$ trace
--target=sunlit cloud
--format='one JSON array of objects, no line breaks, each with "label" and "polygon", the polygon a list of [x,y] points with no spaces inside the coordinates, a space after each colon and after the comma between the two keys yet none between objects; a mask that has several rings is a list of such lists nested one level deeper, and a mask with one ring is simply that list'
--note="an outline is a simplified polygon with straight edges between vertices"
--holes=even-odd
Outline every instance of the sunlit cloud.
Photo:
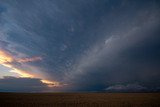
[{"label": "sunlit cloud", "polygon": [[34,75],[27,73],[24,71],[14,68],[11,68],[13,69],[9,72],[13,72],[16,73],[20,75],[20,77],[25,77],[34,78]]},{"label": "sunlit cloud", "polygon": [[[11,63],[16,62],[17,62],[17,59],[16,59],[9,53],[3,50],[0,50],[0,64],[6,67],[11,69],[10,72],[13,72],[19,74],[20,77],[32,77],[30,78],[35,77],[33,75],[28,73],[25,71],[21,70],[17,68]],[[29,60],[31,61],[31,59],[32,59],[33,62],[34,57],[33,60],[31,57]],[[27,59],[24,60],[27,61]],[[18,61],[19,63],[19,60]]]},{"label": "sunlit cloud", "polygon": [[60,83],[55,81],[54,82],[49,80],[41,80],[42,83],[47,84],[48,87],[55,87],[60,86]]},{"label": "sunlit cloud", "polygon": [[34,57],[30,58],[24,58],[17,60],[17,62],[22,63],[26,62],[30,62],[42,60],[42,58],[40,57]]},{"label": "sunlit cloud", "polygon": [[0,50],[0,64],[3,64],[9,62],[13,62],[14,60],[14,58],[8,53],[4,51]]},{"label": "sunlit cloud", "polygon": [[[42,60],[42,58],[40,57],[24,58],[18,59],[14,58],[14,56],[13,56],[9,53],[3,50],[0,50],[0,64],[12,70],[9,71],[15,73],[19,75],[19,77],[24,78],[41,78],[37,76],[37,75],[29,73],[27,71],[19,69],[20,68],[15,67],[12,63],[16,62],[19,63],[31,62],[36,61]],[[48,87],[53,87],[61,85],[59,83],[59,82],[47,80],[48,79],[41,79],[41,82],[45,84],[47,84]]]}]

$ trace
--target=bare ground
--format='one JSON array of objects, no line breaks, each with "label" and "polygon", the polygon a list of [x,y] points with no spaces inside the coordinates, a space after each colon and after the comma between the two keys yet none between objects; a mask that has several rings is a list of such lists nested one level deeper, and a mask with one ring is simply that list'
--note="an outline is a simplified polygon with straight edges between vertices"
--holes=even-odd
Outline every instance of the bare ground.
[{"label": "bare ground", "polygon": [[160,93],[0,93],[0,107],[160,107]]}]

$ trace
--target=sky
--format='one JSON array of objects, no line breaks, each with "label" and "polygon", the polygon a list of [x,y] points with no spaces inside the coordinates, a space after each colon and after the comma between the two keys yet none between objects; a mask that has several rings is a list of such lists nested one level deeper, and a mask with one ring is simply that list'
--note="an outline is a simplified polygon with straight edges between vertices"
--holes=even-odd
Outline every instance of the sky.
[{"label": "sky", "polygon": [[155,92],[160,91],[160,0],[0,0],[0,92],[116,92],[140,92],[153,91]]}]

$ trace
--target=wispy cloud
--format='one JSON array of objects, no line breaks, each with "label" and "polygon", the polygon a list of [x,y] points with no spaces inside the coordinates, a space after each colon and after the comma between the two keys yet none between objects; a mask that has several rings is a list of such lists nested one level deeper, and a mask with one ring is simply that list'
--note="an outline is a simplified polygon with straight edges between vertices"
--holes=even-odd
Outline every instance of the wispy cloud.
[{"label": "wispy cloud", "polygon": [[8,71],[13,72],[24,78],[40,78],[39,82],[46,84],[51,88],[53,86],[60,86],[65,85],[60,90],[101,90],[116,83],[133,83],[137,81],[143,85],[149,84],[151,86],[160,84],[159,77],[160,76],[159,69],[159,48],[160,44],[159,32],[160,14],[159,2],[155,0],[143,2],[139,0],[129,1],[124,0],[120,1],[103,0],[99,1],[93,0],[81,0],[77,1],[73,0],[69,1],[54,1],[48,0],[28,1],[16,0],[16,2],[6,0],[2,0],[0,6],[0,64],[9,69]]},{"label": "wispy cloud", "polygon": [[[97,90],[98,87],[105,87],[103,86],[108,85],[111,83],[121,82],[132,81],[136,81],[135,78],[138,77],[142,79],[142,77],[138,76],[136,73],[140,70],[135,67],[139,66],[137,62],[133,62],[133,58],[128,61],[128,57],[125,52],[127,52],[131,54],[130,49],[138,47],[138,44],[141,44],[142,40],[143,41],[149,42],[153,35],[159,25],[158,24],[160,20],[156,17],[160,17],[158,14],[159,10],[152,8],[151,10],[147,9],[146,8],[147,13],[151,13],[149,14],[145,14],[143,9],[136,14],[136,18],[131,21],[136,22],[140,20],[145,17],[148,17],[142,22],[138,22],[142,24],[138,25],[129,25],[132,23],[126,23],[125,27],[129,26],[125,30],[124,27],[119,27],[112,32],[110,36],[106,35],[106,39],[104,39],[92,46],[87,53],[81,56],[77,62],[73,67],[72,71],[67,74],[65,74],[69,77],[68,82],[69,81],[75,85],[76,84],[80,84],[80,86],[76,85],[75,87],[81,89],[81,84],[83,84],[84,88],[89,89]],[[147,73],[145,76],[145,70],[142,71],[144,73],[143,78],[148,78]],[[133,73],[135,75],[128,76],[128,75]],[[123,66],[123,62],[128,64],[124,65]],[[128,69],[127,65],[131,66]],[[133,64],[134,65],[128,63],[132,62]],[[147,79],[152,79],[152,77],[151,77]],[[154,35],[155,37],[158,35]],[[141,59],[144,60],[146,59]],[[84,78],[83,80],[81,79]],[[145,81],[147,80],[142,80]],[[75,86],[71,87],[72,88]]]},{"label": "wispy cloud", "polygon": [[[3,50],[0,50],[0,64],[10,69],[9,73],[10,72],[12,72],[17,74],[21,77],[26,78],[43,78],[38,76],[33,73],[32,75],[32,72],[27,72],[29,71],[22,70],[22,67],[21,69],[15,66],[13,63],[18,63],[22,64],[27,62],[31,62],[41,60],[43,59],[40,57],[25,58],[19,59],[14,58],[14,56],[13,56],[9,53]],[[59,86],[59,82],[52,81],[44,79],[43,79],[39,81],[43,82],[42,83],[46,84],[50,87]]]},{"label": "wispy cloud", "polygon": [[33,57],[31,58],[26,58],[18,59],[17,62],[21,63],[28,62],[32,62],[42,60],[42,57]]},{"label": "wispy cloud", "polygon": [[4,51],[0,50],[0,64],[2,64],[9,63],[14,61],[14,58],[8,53]]},{"label": "wispy cloud", "polygon": [[21,70],[15,66],[14,67],[13,63],[18,63],[16,62],[20,63],[25,62],[29,62],[34,61],[38,59],[39,61],[40,57],[31,58],[19,59],[14,58],[14,56],[13,56],[9,53],[3,50],[0,50],[0,64],[11,69],[11,72],[13,72],[18,74],[22,77],[33,77],[35,76],[26,72],[28,71]]}]

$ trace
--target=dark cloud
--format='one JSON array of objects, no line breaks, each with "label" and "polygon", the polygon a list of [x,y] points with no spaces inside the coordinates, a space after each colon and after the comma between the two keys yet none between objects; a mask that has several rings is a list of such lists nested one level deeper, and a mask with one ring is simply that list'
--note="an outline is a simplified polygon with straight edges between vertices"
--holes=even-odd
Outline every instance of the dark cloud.
[{"label": "dark cloud", "polygon": [[[40,56],[43,60],[24,63],[14,62],[10,63],[17,69],[26,70],[30,73],[36,75],[40,75],[46,79],[55,80],[67,85],[58,90],[66,91],[70,90],[77,91],[99,91],[103,90],[107,87],[125,83],[125,84],[138,83],[145,87],[155,88],[160,85],[159,77],[160,77],[159,67],[160,61],[159,51],[160,45],[159,31],[160,25],[160,2],[156,0],[136,0],[132,1],[122,0],[100,0],[77,0],[79,1],[72,0],[68,1],[64,0],[53,1],[47,0],[27,1],[29,0],[15,0],[14,2],[10,0],[0,0],[0,48],[10,53],[15,59],[30,58],[36,56]],[[125,88],[129,86],[124,86]]]},{"label": "dark cloud", "polygon": [[118,85],[110,86],[105,89],[107,92],[142,92],[147,91],[147,88],[142,86],[138,84],[129,84],[125,85]]},{"label": "dark cloud", "polygon": [[42,83],[40,80],[41,79],[33,78],[20,78],[5,76],[7,77],[3,77],[5,78],[0,79],[0,91],[7,92],[42,92],[47,90],[48,89],[47,85]]},{"label": "dark cloud", "polygon": [[[159,78],[160,74],[159,69],[159,48],[160,47],[159,42],[160,39],[158,35],[160,34],[159,29],[158,31],[159,25],[159,20],[152,20],[153,16],[156,18],[157,13],[150,16],[146,15],[148,21],[141,24],[142,25],[135,26],[130,29],[126,29],[120,28],[121,32],[120,34],[112,36],[105,41],[101,43],[95,45],[95,47],[85,55],[81,57],[79,62],[69,76],[71,75],[71,82],[73,81],[76,85],[76,89],[84,90],[84,89],[92,91],[100,90],[107,86],[114,84],[121,83],[125,83],[140,82],[140,83],[149,87],[155,88],[159,86],[160,82],[158,78]],[[136,18],[136,20],[140,19],[141,18]],[[151,19],[148,17],[152,17]],[[143,13],[143,10],[142,12],[139,13]]]}]

